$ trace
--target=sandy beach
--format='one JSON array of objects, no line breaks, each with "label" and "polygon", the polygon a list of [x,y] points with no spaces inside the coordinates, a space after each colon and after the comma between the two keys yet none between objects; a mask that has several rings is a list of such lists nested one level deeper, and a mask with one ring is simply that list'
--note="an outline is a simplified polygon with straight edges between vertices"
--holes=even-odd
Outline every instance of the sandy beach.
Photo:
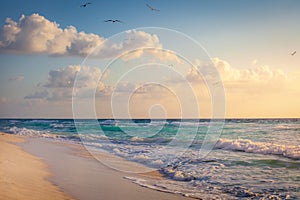
[{"label": "sandy beach", "polygon": [[[28,138],[7,134],[1,133],[0,140],[0,199],[109,199],[166,199],[164,200],[189,199],[181,195],[167,193],[153,190],[139,186],[124,178],[128,176],[144,176],[146,175],[129,174],[111,169],[92,158],[86,150],[79,145],[73,144],[68,144],[35,138]],[[146,176],[153,176],[150,178],[161,178],[154,173]]]},{"label": "sandy beach", "polygon": [[17,143],[24,142],[24,139],[18,136],[0,133],[0,199],[23,199],[27,200],[36,199],[43,199],[47,200],[54,199],[60,200],[61,199],[74,199],[69,195],[63,193],[61,189],[50,182],[48,179],[51,175],[47,168],[47,165],[38,158],[28,153],[23,151],[20,147],[11,143]]}]

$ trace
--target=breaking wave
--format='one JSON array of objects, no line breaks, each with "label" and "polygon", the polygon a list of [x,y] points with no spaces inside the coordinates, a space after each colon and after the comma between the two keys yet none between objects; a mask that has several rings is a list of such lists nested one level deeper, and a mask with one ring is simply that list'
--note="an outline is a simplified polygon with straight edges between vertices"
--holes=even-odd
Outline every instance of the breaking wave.
[{"label": "breaking wave", "polygon": [[225,139],[220,139],[216,145],[216,148],[227,150],[243,151],[244,152],[251,153],[264,154],[277,155],[297,160],[300,160],[300,145],[295,146],[278,144],[263,142],[257,142],[249,140],[239,139],[235,140]]}]

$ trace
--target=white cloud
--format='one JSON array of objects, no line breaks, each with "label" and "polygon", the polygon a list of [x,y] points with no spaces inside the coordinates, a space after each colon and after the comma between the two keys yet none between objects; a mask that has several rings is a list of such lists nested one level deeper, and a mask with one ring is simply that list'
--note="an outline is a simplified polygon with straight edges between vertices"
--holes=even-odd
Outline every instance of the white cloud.
[{"label": "white cloud", "polygon": [[236,69],[230,66],[231,65],[227,62],[218,58],[213,58],[213,60],[212,60],[214,64],[218,70],[221,76],[223,81],[249,81],[262,82],[275,81],[284,80],[288,77],[287,76],[283,71],[276,69],[277,70],[272,69],[266,65],[253,68],[245,69]]},{"label": "white cloud", "polygon": [[130,92],[134,92],[135,88],[136,90],[136,85],[128,81],[124,81],[126,82],[121,82],[117,84],[114,91],[119,93]]},{"label": "white cloud", "polygon": [[65,29],[61,29],[57,23],[51,22],[38,14],[33,14],[29,16],[22,15],[17,23],[8,17],[6,20],[6,24],[3,28],[0,35],[0,47],[2,52],[23,53],[41,53],[60,54],[66,52],[66,47],[70,45],[72,37],[76,36],[77,30],[73,27],[68,27]]},{"label": "white cloud", "polygon": [[219,58],[213,58],[211,64],[198,65],[198,70],[195,68],[191,68],[186,77],[189,81],[194,82],[199,82],[205,80],[203,79],[210,80],[215,80],[219,78],[214,77],[213,69],[215,68],[218,72],[223,83],[229,85],[240,85],[245,86],[246,83],[248,86],[261,85],[271,83],[282,83],[287,80],[287,76],[282,70],[276,69],[271,69],[268,65],[257,66],[253,68],[242,69],[234,68],[226,61],[222,60]]},{"label": "white cloud", "polygon": [[44,99],[48,98],[48,91],[44,90],[42,91],[35,91],[35,92],[28,95],[23,98],[27,99]]},{"label": "white cloud", "polygon": [[68,67],[55,70],[51,70],[49,73],[48,79],[44,85],[44,87],[51,88],[68,88],[73,87],[76,75],[79,70],[80,72],[80,66],[68,66]]},{"label": "white cloud", "polygon": [[100,78],[102,74],[100,69],[95,67],[82,66],[76,65],[71,65],[64,68],[60,68],[55,70],[51,70],[49,73],[48,78],[44,83],[39,83],[39,88],[38,86],[36,91],[31,94],[26,96],[25,99],[34,99],[59,100],[71,100],[72,96],[73,88],[78,89],[79,92],[76,93],[76,96],[81,96],[91,91],[94,91],[97,87],[98,91],[102,83],[98,83],[98,79]]},{"label": "white cloud", "polygon": [[47,98],[48,101],[60,101],[71,100],[72,98],[72,89],[68,89],[56,88],[57,89],[53,89],[50,94]]},{"label": "white cloud", "polygon": [[[99,58],[109,58],[118,56],[122,54],[130,52],[127,58],[136,58],[142,55],[144,51],[142,48],[162,48],[162,46],[157,35],[144,32],[145,31],[130,30],[125,33],[127,40],[116,42],[112,41],[92,33],[78,32],[74,26],[69,26],[65,28],[61,28],[59,24],[50,21],[43,16],[37,14],[33,14],[29,16],[22,15],[18,21],[15,21],[9,18],[6,19],[6,23],[3,27],[0,33],[0,52],[4,53],[27,54],[46,54],[60,56],[80,56],[84,57],[88,55]],[[153,54],[159,58],[178,60],[177,57],[169,52],[160,52],[154,51]]]},{"label": "white cloud", "polygon": [[9,78],[9,81],[20,81],[24,80],[24,76],[15,76],[17,77],[13,77]]}]

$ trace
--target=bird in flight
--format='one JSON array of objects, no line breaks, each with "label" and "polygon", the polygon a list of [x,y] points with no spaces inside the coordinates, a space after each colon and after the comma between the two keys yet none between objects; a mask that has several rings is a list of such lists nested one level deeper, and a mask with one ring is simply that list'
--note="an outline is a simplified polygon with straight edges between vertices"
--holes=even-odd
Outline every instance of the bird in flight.
[{"label": "bird in flight", "polygon": [[153,7],[148,4],[145,5],[152,11],[158,11],[156,12],[161,11]]},{"label": "bird in flight", "polygon": [[290,54],[293,56],[296,54],[296,51],[295,51]]},{"label": "bird in flight", "polygon": [[83,4],[79,7],[88,7],[86,6],[92,3],[88,2]]},{"label": "bird in flight", "polygon": [[115,20],[110,19],[108,20],[103,21],[106,22],[108,22],[117,23],[115,22],[120,23],[125,23],[122,21],[117,19]]}]

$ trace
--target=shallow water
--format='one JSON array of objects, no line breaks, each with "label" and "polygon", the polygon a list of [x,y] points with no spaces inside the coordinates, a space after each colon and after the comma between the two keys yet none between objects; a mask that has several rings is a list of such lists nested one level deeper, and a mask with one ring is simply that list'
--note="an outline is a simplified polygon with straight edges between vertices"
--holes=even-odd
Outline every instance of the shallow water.
[{"label": "shallow water", "polygon": [[300,199],[300,119],[264,119],[256,120],[250,119],[226,120],[220,137],[209,155],[202,158],[199,153],[210,124],[208,120],[98,120],[77,120],[75,124],[73,120],[44,120],[30,119],[26,120],[18,119],[0,120],[0,128],[3,132],[68,141],[81,141],[89,148],[94,150],[101,149],[122,157],[130,161],[137,162],[158,170],[165,175],[166,179],[162,180],[145,180],[128,178],[138,184],[155,189],[184,194],[198,198],[251,199],[277,199]]}]

